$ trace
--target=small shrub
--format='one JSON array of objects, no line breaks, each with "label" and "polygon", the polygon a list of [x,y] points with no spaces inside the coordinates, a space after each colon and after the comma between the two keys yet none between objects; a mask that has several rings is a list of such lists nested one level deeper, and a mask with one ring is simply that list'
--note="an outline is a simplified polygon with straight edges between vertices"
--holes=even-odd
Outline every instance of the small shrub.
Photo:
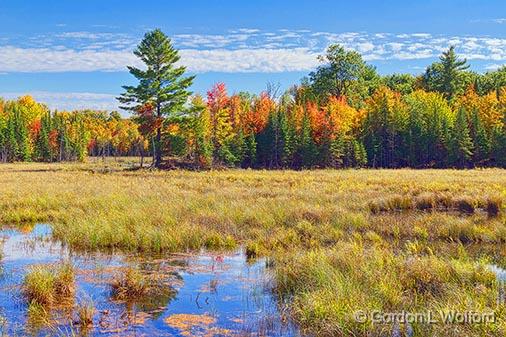
[{"label": "small shrub", "polygon": [[145,277],[139,270],[132,268],[127,268],[124,272],[116,276],[111,285],[112,289],[113,296],[117,299],[121,300],[132,299],[142,296],[146,294],[148,290],[148,283]]}]

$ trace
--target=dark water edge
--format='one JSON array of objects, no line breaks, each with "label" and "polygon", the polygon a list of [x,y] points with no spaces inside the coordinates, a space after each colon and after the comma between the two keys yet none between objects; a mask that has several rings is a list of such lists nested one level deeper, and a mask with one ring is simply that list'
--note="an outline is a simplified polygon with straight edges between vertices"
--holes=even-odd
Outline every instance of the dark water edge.
[{"label": "dark water edge", "polygon": [[[272,290],[273,281],[265,260],[261,259],[249,263],[241,250],[231,254],[202,253],[198,254],[175,254],[145,257],[115,253],[91,253],[73,252],[60,243],[51,239],[51,226],[42,224],[17,228],[3,227],[0,231],[2,254],[0,261],[0,333],[12,336],[28,335],[37,336],[62,336],[75,335],[100,336],[302,336],[295,324],[290,321]],[[39,264],[55,264],[70,261],[75,267],[77,288],[74,303],[51,310],[47,323],[42,323],[28,314],[28,304],[23,296],[21,287],[24,277],[31,266]],[[139,268],[143,273],[159,280],[162,284],[161,291],[128,302],[115,300],[111,294],[111,280],[127,267]],[[75,308],[84,303],[93,303],[95,310],[92,326],[84,331],[74,324],[76,317]]]}]

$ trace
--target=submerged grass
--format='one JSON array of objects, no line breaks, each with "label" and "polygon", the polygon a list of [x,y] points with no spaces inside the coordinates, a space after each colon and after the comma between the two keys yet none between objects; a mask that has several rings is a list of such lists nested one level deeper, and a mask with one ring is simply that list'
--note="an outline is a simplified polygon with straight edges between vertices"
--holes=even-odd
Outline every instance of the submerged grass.
[{"label": "submerged grass", "polygon": [[[498,283],[487,267],[490,259],[473,259],[467,248],[470,244],[491,245],[503,250],[506,240],[504,201],[506,197],[506,171],[498,169],[474,170],[366,170],[268,171],[235,170],[202,172],[174,171],[142,171],[101,170],[99,164],[32,164],[0,165],[0,222],[51,222],[56,237],[74,248],[87,249],[118,249],[141,252],[171,252],[204,248],[229,249],[243,244],[249,258],[265,255],[274,255],[279,295],[290,300],[292,316],[311,334],[325,336],[390,336],[395,328],[392,324],[359,323],[352,316],[356,310],[400,311],[457,310],[495,311],[498,320],[497,324],[468,325],[417,324],[397,327],[403,331],[413,329],[413,336],[502,336],[506,334],[504,306],[497,306]],[[141,295],[146,290],[146,281],[138,271],[126,270],[112,285],[113,293],[124,299]],[[34,291],[41,303],[51,302],[45,290],[52,287],[40,281],[40,292]],[[505,253],[499,259],[499,264],[506,265]],[[46,280],[47,273],[41,270],[39,279]]]}]

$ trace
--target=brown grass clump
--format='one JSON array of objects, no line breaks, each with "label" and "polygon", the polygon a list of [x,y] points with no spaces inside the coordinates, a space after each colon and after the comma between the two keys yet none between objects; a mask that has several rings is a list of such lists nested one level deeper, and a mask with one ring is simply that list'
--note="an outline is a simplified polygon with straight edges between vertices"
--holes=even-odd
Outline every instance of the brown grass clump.
[{"label": "brown grass clump", "polygon": [[502,199],[498,196],[495,196],[487,198],[486,202],[485,209],[489,217],[497,217],[501,211],[502,209]]},{"label": "brown grass clump", "polygon": [[423,193],[419,195],[414,199],[415,208],[419,210],[425,211],[429,211],[434,210],[437,206],[437,202],[436,198],[433,193]]},{"label": "brown grass clump", "polygon": [[132,268],[128,268],[114,278],[111,285],[113,295],[115,299],[122,300],[134,299],[142,296],[148,293],[149,287],[147,278],[139,270]]},{"label": "brown grass clump", "polygon": [[451,210],[453,206],[453,200],[451,195],[446,193],[439,193],[435,195],[436,203],[436,204],[439,209],[446,210]]},{"label": "brown grass clump", "polygon": [[413,209],[413,202],[411,196],[401,195],[396,195],[386,198],[382,198],[369,202],[369,208],[373,214],[377,214],[383,212],[398,212]]},{"label": "brown grass clump", "polygon": [[446,286],[449,281],[451,276],[454,272],[449,264],[430,256],[428,257],[418,257],[407,260],[405,263],[401,281],[405,289],[409,289],[415,293],[428,294],[433,296],[442,295]]},{"label": "brown grass clump", "polygon": [[92,325],[93,327],[93,318],[95,311],[95,307],[92,301],[88,301],[88,302],[80,304],[77,308],[76,311],[77,315],[77,319],[76,324],[78,324],[82,329],[86,329],[91,327]]},{"label": "brown grass clump", "polygon": [[41,306],[50,307],[56,304],[61,304],[62,301],[70,299],[75,294],[75,282],[73,266],[68,263],[56,267],[49,265],[37,265],[32,267],[25,277],[23,285],[23,292],[26,298],[29,303],[36,303]]},{"label": "brown grass clump", "polygon": [[55,293],[56,297],[62,298],[67,298],[72,297],[75,293],[75,278],[74,267],[69,263],[65,263],[59,267],[56,271],[54,282]]},{"label": "brown grass clump", "polygon": [[462,196],[464,197],[455,198],[453,201],[454,208],[461,213],[466,214],[473,214],[475,211],[477,205],[476,201],[472,198],[468,196]]}]

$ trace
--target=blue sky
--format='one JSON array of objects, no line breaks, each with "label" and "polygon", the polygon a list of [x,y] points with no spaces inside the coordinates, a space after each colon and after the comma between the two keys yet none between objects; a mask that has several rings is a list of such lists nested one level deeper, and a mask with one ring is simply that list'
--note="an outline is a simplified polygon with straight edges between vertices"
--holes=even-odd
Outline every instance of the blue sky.
[{"label": "blue sky", "polygon": [[168,34],[181,52],[182,62],[197,78],[193,87],[194,92],[204,93],[216,81],[226,82],[230,92],[245,90],[259,92],[265,88],[267,82],[279,83],[283,89],[297,82],[319,64],[316,58],[331,43],[338,43],[361,52],[366,60],[377,67],[380,73],[404,72],[419,73],[452,43],[460,54],[468,59],[473,69],[481,72],[496,68],[506,63],[506,2],[501,0],[461,1],[430,0],[420,1],[326,1],[268,0],[246,1],[152,1],[107,0],[67,1],[34,1],[0,0],[0,96],[11,98],[28,93],[58,109],[86,108],[114,109],[118,106],[113,97],[121,92],[121,85],[134,83],[125,66],[139,64],[131,52],[145,32],[158,27]]}]

